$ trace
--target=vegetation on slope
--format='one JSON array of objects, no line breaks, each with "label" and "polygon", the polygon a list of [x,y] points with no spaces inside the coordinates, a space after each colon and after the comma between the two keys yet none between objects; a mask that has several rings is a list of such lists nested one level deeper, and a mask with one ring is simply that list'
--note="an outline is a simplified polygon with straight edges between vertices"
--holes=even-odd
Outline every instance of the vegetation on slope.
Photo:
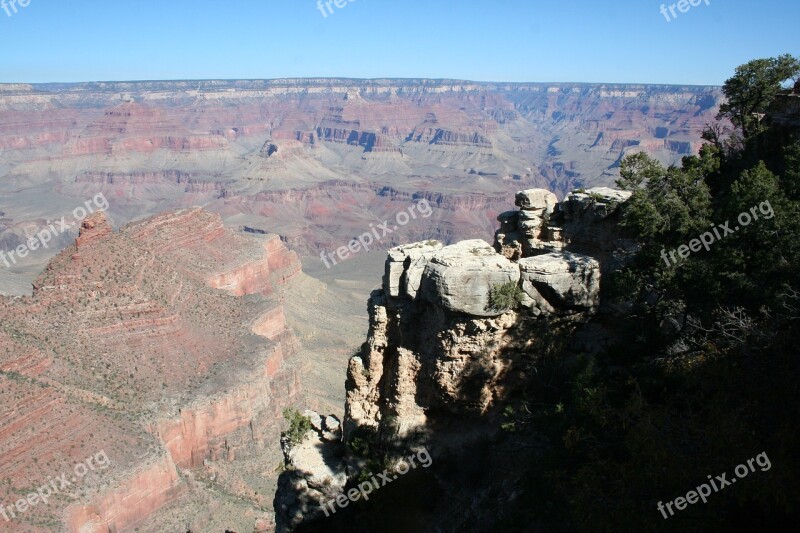
[{"label": "vegetation on slope", "polygon": [[[567,368],[561,363],[541,368],[538,379],[548,386],[535,388],[535,400],[520,401],[506,409],[505,430],[529,437],[533,450],[527,458],[526,492],[505,525],[513,530],[574,531],[711,531],[778,530],[796,521],[800,503],[800,464],[795,448],[800,439],[800,366],[796,348],[800,330],[800,130],[770,121],[772,112],[790,98],[781,85],[800,74],[800,63],[790,56],[753,61],[739,68],[724,88],[728,101],[718,119],[730,119],[735,129],[725,133],[722,123],[708,127],[700,155],[685,158],[680,167],[665,168],[644,153],[626,158],[618,185],[635,193],[623,210],[623,229],[642,245],[634,261],[604,282],[604,298],[627,310],[624,316],[604,319],[615,336],[611,346],[597,355],[577,354],[577,364]],[[748,477],[665,519],[656,505],[686,494],[712,477],[726,472],[730,480],[736,467],[764,451],[773,466],[765,472],[758,468]],[[730,234],[720,229],[713,243],[674,261],[664,259],[672,251],[729,222]],[[744,225],[742,212],[759,219]]]}]

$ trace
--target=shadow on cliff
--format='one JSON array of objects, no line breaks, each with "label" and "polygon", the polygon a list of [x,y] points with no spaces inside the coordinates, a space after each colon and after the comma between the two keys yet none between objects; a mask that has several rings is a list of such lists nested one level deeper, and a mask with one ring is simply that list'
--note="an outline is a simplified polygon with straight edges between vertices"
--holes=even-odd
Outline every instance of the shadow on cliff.
[{"label": "shadow on cliff", "polygon": [[345,508],[333,507],[337,510],[328,518],[298,526],[294,531],[298,533],[337,532],[366,533],[382,532],[393,533],[406,533],[412,531],[430,531],[430,525],[437,521],[437,510],[442,502],[447,496],[443,486],[439,483],[431,471],[435,466],[435,462],[428,470],[416,469],[369,495],[369,501],[350,502]]},{"label": "shadow on cliff", "polygon": [[[419,468],[374,492],[367,501],[350,503],[331,517],[297,527],[297,532],[336,531],[367,532],[427,532],[500,531],[510,524],[513,531],[544,531],[534,518],[525,515],[525,523],[518,522],[517,499],[526,482],[526,468],[543,443],[528,434],[522,435],[509,430],[507,424],[516,417],[507,412],[508,405],[530,398],[551,397],[558,387],[553,383],[575,363],[570,346],[587,324],[568,318],[540,318],[520,313],[498,342],[490,343],[468,358],[450,396],[460,400],[454,403],[432,401],[433,391],[422,386],[415,394],[418,404],[424,406],[428,422],[423,426],[407,429],[405,435],[425,435],[425,445],[434,459],[428,470]],[[409,333],[415,336],[414,342],[429,342],[453,327],[453,321],[468,323],[474,318],[446,315],[442,321],[423,328],[411,318],[404,340],[410,340]],[[402,455],[403,440],[391,441],[391,431],[382,428],[376,450],[394,456]],[[422,359],[419,377],[430,378],[437,371],[435,361]],[[387,353],[387,360],[397,354]]]}]

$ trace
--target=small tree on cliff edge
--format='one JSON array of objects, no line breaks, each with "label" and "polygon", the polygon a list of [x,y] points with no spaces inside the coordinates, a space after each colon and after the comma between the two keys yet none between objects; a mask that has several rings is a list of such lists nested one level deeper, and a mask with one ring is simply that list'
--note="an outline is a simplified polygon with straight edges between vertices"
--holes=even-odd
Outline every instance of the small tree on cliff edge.
[{"label": "small tree on cliff edge", "polygon": [[310,419],[295,409],[288,408],[283,411],[283,415],[290,425],[288,429],[282,433],[282,436],[286,437],[292,445],[296,445],[302,442],[307,432],[312,429],[312,425]]}]

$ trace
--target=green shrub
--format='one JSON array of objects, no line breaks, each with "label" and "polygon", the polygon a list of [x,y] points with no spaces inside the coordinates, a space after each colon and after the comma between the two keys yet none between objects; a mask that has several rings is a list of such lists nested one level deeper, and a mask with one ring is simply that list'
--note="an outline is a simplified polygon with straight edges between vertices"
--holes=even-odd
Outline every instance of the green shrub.
[{"label": "green shrub", "polygon": [[497,311],[503,310],[503,311],[515,308],[523,299],[524,293],[516,282],[509,282],[504,284],[492,287],[489,297],[489,309]]},{"label": "green shrub", "polygon": [[378,434],[376,428],[369,426],[358,426],[352,433],[347,443],[348,448],[357,456],[363,458],[370,458],[377,455],[377,446]]},{"label": "green shrub", "polygon": [[290,424],[288,429],[283,434],[283,436],[287,437],[292,445],[300,444],[303,440],[307,432],[312,429],[312,425],[310,419],[295,409],[288,408],[283,411],[283,416]]}]

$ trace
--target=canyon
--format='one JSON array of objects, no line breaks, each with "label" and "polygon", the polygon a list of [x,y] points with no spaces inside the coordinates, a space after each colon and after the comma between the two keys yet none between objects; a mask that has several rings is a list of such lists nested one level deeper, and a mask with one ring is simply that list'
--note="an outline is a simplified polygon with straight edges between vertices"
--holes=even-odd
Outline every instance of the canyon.
[{"label": "canyon", "polygon": [[[519,280],[530,317],[555,316],[567,332],[579,317],[593,313],[597,278],[615,248],[604,224],[584,223],[583,217],[604,219],[618,198],[605,187],[615,182],[621,157],[644,149],[667,164],[699,150],[701,128],[717,114],[722,95],[717,87],[621,85],[483,83],[450,80],[286,79],[278,80],[0,85],[0,249],[14,249],[50,223],[102,192],[109,206],[10,268],[0,268],[0,371],[3,414],[0,430],[3,477],[12,482],[0,488],[0,503],[13,504],[20,496],[102,449],[113,466],[45,506],[31,509],[11,525],[0,520],[0,530],[23,523],[30,531],[160,531],[178,528],[195,531],[270,531],[292,519],[271,510],[276,486],[287,489],[279,441],[285,407],[303,406],[340,417],[345,441],[359,428],[390,431],[396,436],[414,436],[427,422],[425,409],[472,415],[484,411],[509,385],[485,376],[508,371],[496,357],[479,368],[469,363],[469,354],[495,350],[513,322],[487,310],[488,285]],[[423,199],[432,207],[432,215],[396,229],[370,252],[327,271],[319,264],[318,252],[335,249]],[[380,355],[402,329],[408,340],[447,351],[443,363],[433,348],[415,363],[420,345],[397,345],[398,361]],[[422,320],[457,340],[446,348],[432,337],[420,339]],[[541,191],[523,199],[520,212],[507,212],[518,190]],[[572,222],[560,227],[543,221],[556,207]],[[476,285],[470,280],[486,268],[498,270]],[[377,273],[384,268],[381,250],[391,249],[382,285]],[[420,307],[406,323],[407,298]],[[607,199],[596,210],[585,203],[599,195]],[[474,318],[455,322],[448,313],[469,313]],[[374,293],[365,312],[364,300],[378,285],[383,296]],[[593,197],[575,191],[595,186]],[[412,385],[421,371],[427,381]]]},{"label": "canyon", "polygon": [[[396,79],[285,79],[273,80],[78,83],[74,84],[0,84],[0,246],[15,249],[34,230],[101,192],[110,200],[109,216],[114,227],[166,211],[197,206],[220,214],[227,226],[277,233],[290,248],[307,257],[342,245],[370,223],[390,218],[419,198],[427,198],[436,211],[425,226],[411,225],[381,244],[383,249],[428,238],[448,243],[493,232],[494,216],[505,208],[507,197],[524,188],[546,188],[561,197],[574,188],[612,185],[622,156],[643,150],[669,165],[700,149],[700,130],[715,118],[722,98],[718,87],[557,83],[484,83],[454,80]],[[43,251],[0,273],[0,291],[21,295],[55,251]],[[71,235],[55,245],[56,251],[70,243]]]}]

